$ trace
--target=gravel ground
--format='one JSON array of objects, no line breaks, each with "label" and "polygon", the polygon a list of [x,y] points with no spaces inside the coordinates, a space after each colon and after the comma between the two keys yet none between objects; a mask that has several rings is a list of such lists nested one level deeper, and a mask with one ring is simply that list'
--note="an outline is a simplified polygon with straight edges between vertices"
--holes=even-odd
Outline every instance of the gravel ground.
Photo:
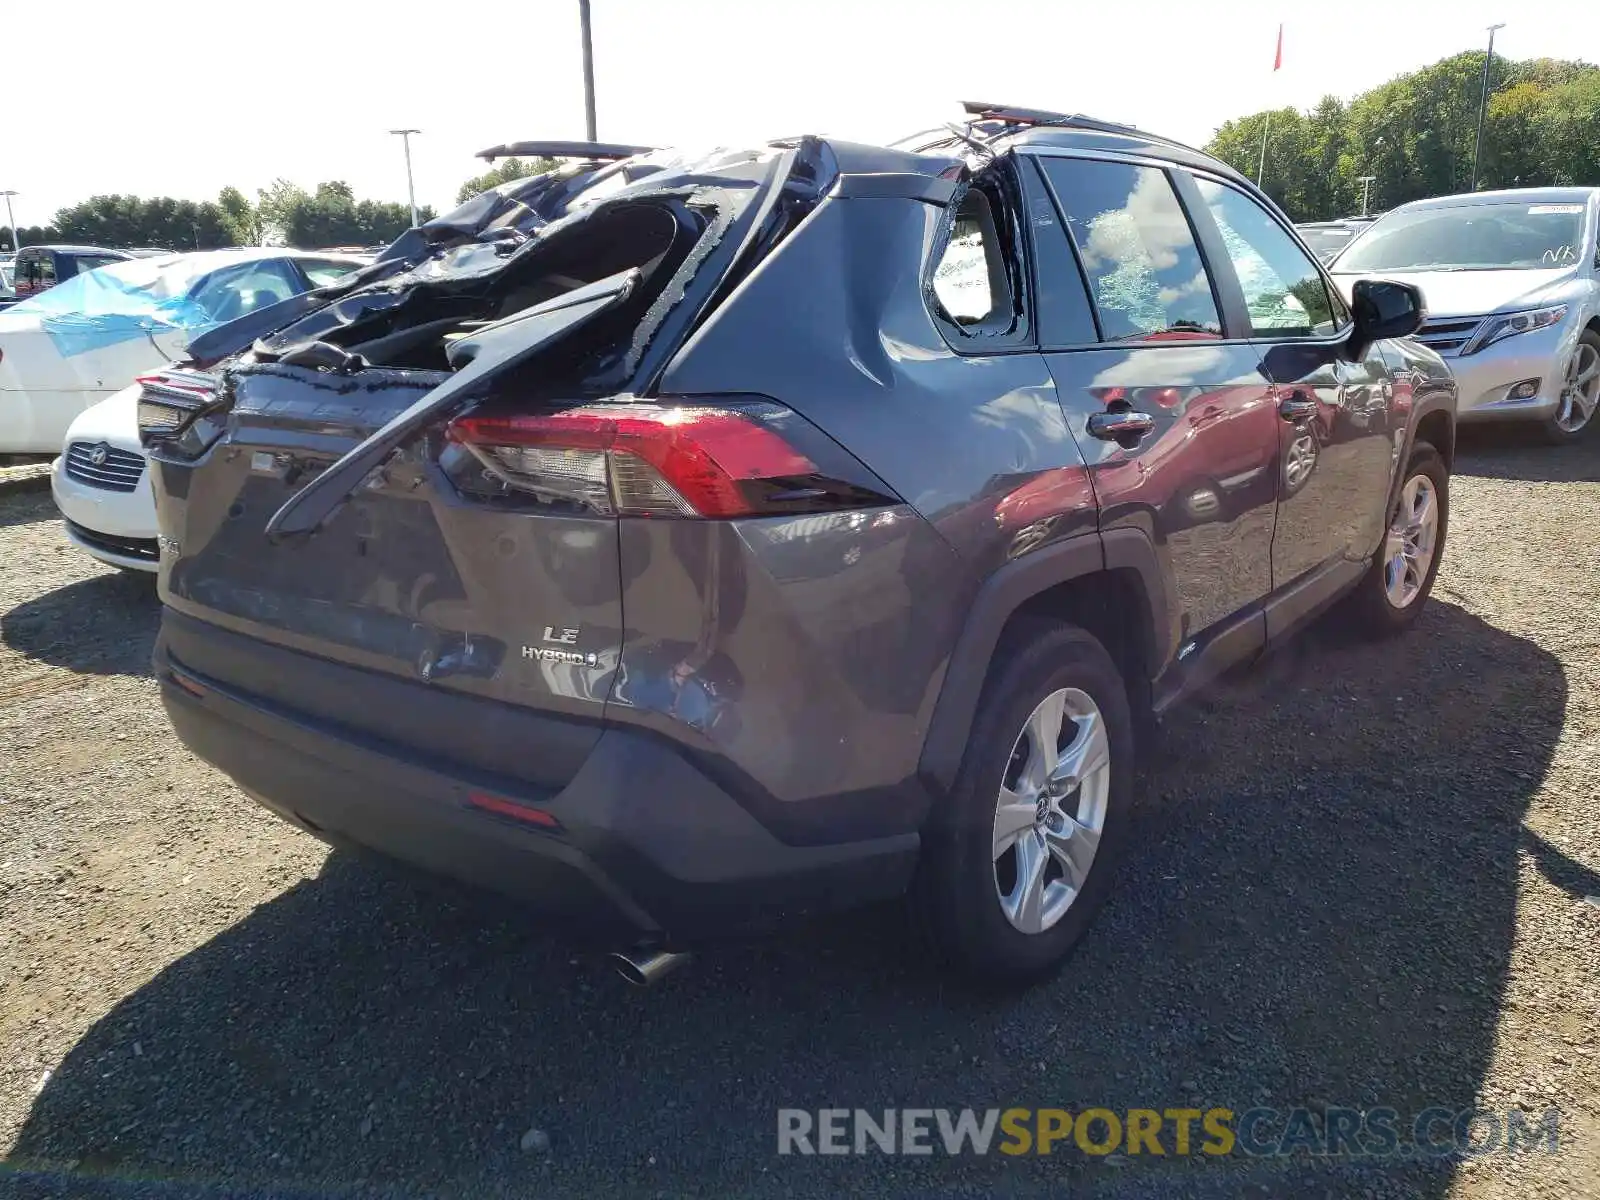
[{"label": "gravel ground", "polygon": [[48,491],[50,467],[49,462],[36,459],[13,460],[12,456],[0,456],[0,497],[25,492]]},{"label": "gravel ground", "polygon": [[[1600,696],[1600,441],[1566,452],[1480,441],[1458,463],[1450,551],[1432,605],[1412,635],[1382,646],[1353,644],[1322,628],[1175,717],[1152,769],[1143,832],[1116,896],[1062,978],[1019,999],[980,998],[945,986],[910,947],[896,912],[879,910],[713,951],[647,994],[551,944],[498,903],[327,849],[260,812],[170,738],[146,664],[159,613],[149,582],[102,570],[66,546],[47,495],[0,497],[0,1104],[1,1191],[20,1196],[170,1200],[223,1196],[965,1195],[1022,1194],[1467,1197],[1600,1196]],[[1115,1158],[779,1158],[774,1151],[778,1107],[1175,1107],[1214,1107],[1560,1108],[1562,1150],[1436,1162]],[[546,1150],[518,1148],[530,1128],[548,1132]]]}]

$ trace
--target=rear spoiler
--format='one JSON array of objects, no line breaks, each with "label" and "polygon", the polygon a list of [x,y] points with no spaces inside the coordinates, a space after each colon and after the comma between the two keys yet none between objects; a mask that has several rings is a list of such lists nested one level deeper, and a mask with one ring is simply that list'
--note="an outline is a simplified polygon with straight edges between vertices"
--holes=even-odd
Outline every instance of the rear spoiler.
[{"label": "rear spoiler", "polygon": [[619,160],[651,152],[657,148],[622,144],[581,141],[521,141],[498,145],[479,152],[475,156],[489,161],[507,157],[530,157],[571,158],[598,161]]}]

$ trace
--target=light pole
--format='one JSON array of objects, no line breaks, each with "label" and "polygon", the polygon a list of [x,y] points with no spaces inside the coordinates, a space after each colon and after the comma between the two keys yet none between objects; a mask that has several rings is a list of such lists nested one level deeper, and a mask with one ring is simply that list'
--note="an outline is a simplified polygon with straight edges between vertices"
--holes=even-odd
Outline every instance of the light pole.
[{"label": "light pole", "polygon": [[418,215],[415,199],[409,138],[413,134],[420,134],[420,129],[411,128],[407,129],[397,129],[389,131],[391,135],[401,136],[403,140],[406,166],[411,227],[415,228],[418,224]]},{"label": "light pole", "polygon": [[19,193],[13,190],[0,191],[0,196],[4,196],[6,204],[7,222],[10,228],[13,254],[20,249],[18,229],[12,211],[11,198]]},{"label": "light pole", "polygon": [[586,136],[590,142],[597,141],[597,128],[593,73],[593,62],[590,0],[578,0],[581,30],[582,60],[585,100]]},{"label": "light pole", "polygon": [[1473,165],[1472,189],[1477,191],[1481,186],[1480,168],[1487,100],[1490,80],[1490,67],[1492,62],[1495,31],[1505,27],[1503,23],[1488,26],[1488,46],[1483,71]]},{"label": "light pole", "polygon": [[1364,218],[1368,215],[1369,205],[1370,184],[1377,178],[1373,175],[1366,175],[1357,178],[1357,182],[1361,183],[1363,188],[1361,214]]}]

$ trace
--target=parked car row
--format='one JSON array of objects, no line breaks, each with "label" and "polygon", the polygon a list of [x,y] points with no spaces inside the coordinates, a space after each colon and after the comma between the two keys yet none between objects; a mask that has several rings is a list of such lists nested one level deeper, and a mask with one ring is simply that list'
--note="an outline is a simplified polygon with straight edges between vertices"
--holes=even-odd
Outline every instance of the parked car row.
[{"label": "parked car row", "polygon": [[[185,283],[136,284],[138,263],[102,268],[60,307],[86,305],[104,275],[142,301],[109,322],[19,305],[78,381],[141,378],[67,431],[55,483],[72,539],[107,562],[158,571],[163,616],[155,673],[179,738],[277,815],[333,843],[363,846],[501,890],[618,948],[633,979],[653,979],[697,941],[807,911],[906,894],[938,954],[982,979],[1028,982],[1058,967],[1090,926],[1130,832],[1140,726],[1333,607],[1372,636],[1409,628],[1426,602],[1445,547],[1457,417],[1526,416],[1566,440],[1586,427],[1599,377],[1595,189],[1482,194],[1402,207],[1371,223],[1325,264],[1258,188],[1212,157],[1132,128],[1059,113],[969,103],[966,120],[881,148],[805,137],[704,157],[602,144],[519,143],[513,152],[565,156],[565,167],[505,184],[406,234],[368,266],[322,281],[300,257],[282,259],[301,285],[261,299],[254,283],[202,304],[218,266]],[[108,516],[135,495],[158,519],[137,529]],[[147,344],[148,366],[108,357]],[[265,256],[227,269],[266,273]]]},{"label": "parked car row", "polygon": [[22,247],[14,254],[12,268],[12,288],[19,299],[36,295],[72,278],[103,266],[137,257],[167,253],[155,250],[120,250],[89,246],[64,245]]},{"label": "parked car row", "polygon": [[20,300],[34,296],[78,275],[112,263],[135,258],[171,254],[171,251],[155,249],[111,249],[95,246],[46,245],[28,246],[0,258],[0,310]]},{"label": "parked car row", "polygon": [[53,468],[54,495],[67,520],[67,537],[96,558],[124,569],[154,571],[157,567],[155,513],[137,430],[138,377],[181,358],[190,339],[202,331],[334,282],[364,263],[362,258],[278,249],[128,256],[75,275],[0,312],[0,453],[60,455]]},{"label": "parked car row", "polygon": [[1295,227],[1302,239],[1322,263],[1328,263],[1340,253],[1377,218],[1364,216],[1325,221],[1300,223]]}]

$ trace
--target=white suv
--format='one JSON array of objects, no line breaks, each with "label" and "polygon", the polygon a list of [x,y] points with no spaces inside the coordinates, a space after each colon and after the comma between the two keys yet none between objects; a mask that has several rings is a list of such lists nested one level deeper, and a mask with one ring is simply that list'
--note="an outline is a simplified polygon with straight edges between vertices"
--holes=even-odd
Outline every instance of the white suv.
[{"label": "white suv", "polygon": [[1588,427],[1600,402],[1600,263],[1596,240],[1600,187],[1551,187],[1485,192],[1435,198],[1404,205],[1381,217],[1329,267],[1346,290],[1357,278],[1378,275],[1418,285],[1423,293],[1428,317],[1416,337],[1446,359],[1460,386],[1458,420],[1462,423],[1503,419],[1538,421],[1553,442],[1572,441]]}]

